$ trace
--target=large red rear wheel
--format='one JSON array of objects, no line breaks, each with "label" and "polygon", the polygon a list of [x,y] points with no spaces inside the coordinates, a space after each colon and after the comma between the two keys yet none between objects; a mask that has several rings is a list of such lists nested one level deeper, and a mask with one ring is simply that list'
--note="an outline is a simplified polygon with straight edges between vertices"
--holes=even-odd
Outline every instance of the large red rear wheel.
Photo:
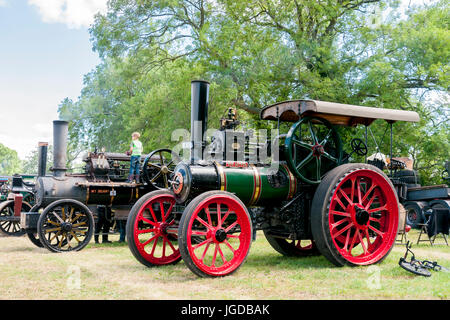
[{"label": "large red rear wheel", "polygon": [[252,225],[249,214],[244,204],[234,195],[228,192],[220,191],[210,191],[202,194],[192,200],[183,213],[180,223],[179,232],[180,250],[182,258],[188,267],[198,276],[207,277],[226,276],[236,271],[244,262],[248,254],[252,240]]},{"label": "large red rear wheel", "polygon": [[157,266],[161,265],[174,264],[180,261],[181,257],[178,247],[177,232],[177,227],[175,223],[175,197],[170,191],[164,190],[157,190],[144,195],[132,208],[128,217],[126,230],[127,232],[127,240],[130,250],[138,261],[147,266]]},{"label": "large red rear wheel", "polygon": [[314,196],[311,213],[311,224],[314,240],[322,254],[337,266],[350,265],[368,265],[376,263],[384,259],[390,252],[394,244],[398,229],[399,212],[397,196],[391,183],[384,173],[376,167],[365,164],[345,164],[330,171],[319,186]]}]

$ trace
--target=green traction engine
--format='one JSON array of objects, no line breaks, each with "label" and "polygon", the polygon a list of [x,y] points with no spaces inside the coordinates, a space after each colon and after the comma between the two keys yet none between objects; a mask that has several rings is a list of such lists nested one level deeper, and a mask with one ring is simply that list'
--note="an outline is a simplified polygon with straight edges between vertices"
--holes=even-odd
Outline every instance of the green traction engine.
[{"label": "green traction engine", "polygon": [[[202,277],[226,276],[236,271],[245,261],[257,231],[261,230],[271,246],[282,255],[302,257],[321,254],[337,266],[352,265],[369,265],[383,260],[390,253],[396,238],[399,218],[398,197],[390,180],[379,168],[363,163],[348,163],[353,153],[365,156],[368,147],[360,140],[352,141],[351,151],[344,152],[337,126],[369,125],[376,119],[384,119],[391,123],[398,121],[417,121],[419,116],[415,112],[380,109],[309,100],[284,101],[261,109],[260,119],[278,121],[278,131],[265,141],[247,139],[245,134],[234,129],[237,122],[232,111],[228,119],[224,119],[208,145],[205,138],[209,99],[209,83],[204,81],[191,81],[191,135],[189,160],[178,163],[171,176],[169,188],[153,191],[141,197],[132,208],[127,220],[127,237],[129,248],[138,261],[149,267],[176,263],[182,259],[191,271]],[[284,122],[294,123],[286,133],[281,133]]]}]

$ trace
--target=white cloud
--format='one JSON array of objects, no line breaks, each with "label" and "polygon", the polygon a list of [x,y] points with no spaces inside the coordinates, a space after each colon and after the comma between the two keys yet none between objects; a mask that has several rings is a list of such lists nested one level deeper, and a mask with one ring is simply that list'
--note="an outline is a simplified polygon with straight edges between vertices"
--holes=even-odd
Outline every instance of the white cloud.
[{"label": "white cloud", "polygon": [[[28,4],[31,5],[36,6],[44,22],[49,23],[64,23],[70,28],[75,28],[88,27],[93,22],[95,14],[99,12],[105,13],[107,8],[107,0],[28,0]],[[0,0],[1,2],[6,0]]]},{"label": "white cloud", "polygon": [[8,2],[5,0],[0,0],[0,7],[7,7],[8,6]]}]

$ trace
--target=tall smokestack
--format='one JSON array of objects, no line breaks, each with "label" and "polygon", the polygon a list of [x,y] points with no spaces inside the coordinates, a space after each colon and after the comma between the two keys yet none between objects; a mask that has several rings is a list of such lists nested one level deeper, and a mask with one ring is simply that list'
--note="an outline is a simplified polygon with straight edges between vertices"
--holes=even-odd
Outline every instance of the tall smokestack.
[{"label": "tall smokestack", "polygon": [[203,158],[204,143],[203,138],[207,128],[207,122],[209,99],[209,82],[200,80],[191,81],[191,164]]},{"label": "tall smokestack", "polygon": [[38,177],[45,176],[46,174],[47,155],[48,149],[48,143],[46,142],[39,142],[38,145],[38,173],[37,171]]},{"label": "tall smokestack", "polygon": [[53,155],[54,159],[53,166],[52,170],[55,177],[60,177],[64,176],[66,170],[67,154],[67,147],[68,125],[68,121],[56,120],[53,123]]}]

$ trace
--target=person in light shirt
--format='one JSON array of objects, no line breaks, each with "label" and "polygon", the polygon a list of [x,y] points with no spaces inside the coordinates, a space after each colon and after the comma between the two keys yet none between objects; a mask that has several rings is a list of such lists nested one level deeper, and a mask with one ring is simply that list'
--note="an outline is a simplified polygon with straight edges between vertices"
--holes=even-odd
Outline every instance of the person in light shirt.
[{"label": "person in light shirt", "polygon": [[140,135],[137,131],[132,134],[132,140],[130,146],[130,150],[126,153],[131,156],[130,161],[130,169],[128,178],[127,182],[132,183],[134,179],[136,183],[139,183],[140,177],[140,161],[143,149],[143,144],[139,141]]}]

